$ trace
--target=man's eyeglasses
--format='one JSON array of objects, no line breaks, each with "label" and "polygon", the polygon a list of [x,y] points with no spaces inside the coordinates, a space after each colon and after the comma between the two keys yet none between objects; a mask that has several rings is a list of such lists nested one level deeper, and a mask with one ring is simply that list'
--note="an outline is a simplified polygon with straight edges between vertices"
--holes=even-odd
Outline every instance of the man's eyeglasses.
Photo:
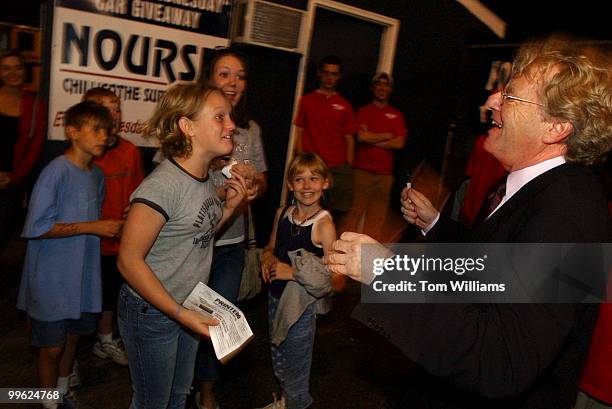
[{"label": "man's eyeglasses", "polygon": [[502,99],[502,103],[503,103],[508,99],[526,103],[533,104],[538,106],[545,107],[545,105],[537,102],[532,101],[518,97],[508,94],[504,88],[501,92]]}]

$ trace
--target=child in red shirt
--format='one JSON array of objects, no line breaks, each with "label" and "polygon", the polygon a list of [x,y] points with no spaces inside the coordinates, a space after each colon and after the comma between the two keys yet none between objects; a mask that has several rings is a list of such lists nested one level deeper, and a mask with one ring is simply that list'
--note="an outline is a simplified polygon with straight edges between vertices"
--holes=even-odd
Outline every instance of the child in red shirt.
[{"label": "child in red shirt", "polygon": [[[122,219],[127,212],[130,195],[142,181],[144,176],[140,153],[136,146],[119,135],[121,120],[121,109],[120,100],[112,91],[98,86],[87,91],[83,97],[83,101],[91,101],[101,104],[110,110],[114,123],[107,150],[104,155],[93,162],[103,170],[106,195],[102,207],[102,219]],[[118,294],[124,280],[117,268],[117,255],[119,247],[119,237],[101,240],[101,259],[103,294],[103,311],[97,327],[97,341],[94,345],[93,352],[96,356],[105,359],[109,358],[119,364],[128,365],[127,357],[119,338],[113,339],[114,319],[114,314],[116,310]]]}]

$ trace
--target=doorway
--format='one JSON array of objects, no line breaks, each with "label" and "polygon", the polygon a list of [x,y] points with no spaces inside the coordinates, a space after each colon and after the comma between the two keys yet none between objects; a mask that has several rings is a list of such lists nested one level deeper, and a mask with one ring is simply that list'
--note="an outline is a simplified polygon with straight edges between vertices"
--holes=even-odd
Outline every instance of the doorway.
[{"label": "doorway", "polygon": [[[316,89],[316,69],[318,61],[327,55],[336,55],[342,59],[344,66],[343,78],[339,85],[339,90],[356,108],[370,101],[369,86],[371,77],[377,72],[382,71],[392,74],[396,46],[399,29],[399,20],[331,0],[310,0],[300,35],[300,49],[304,50],[304,55],[300,63],[296,87],[292,118],[296,115],[299,102],[302,95]],[[293,156],[295,140],[295,127],[292,126],[285,165],[285,174]],[[285,185],[281,197],[281,204],[285,203],[287,189]]]},{"label": "doorway", "polygon": [[356,107],[363,105],[369,101],[369,92],[368,88],[369,80],[377,70],[380,44],[383,30],[381,25],[323,8],[316,7],[312,35],[306,70],[306,77],[304,87],[304,94],[317,89],[317,64],[324,56],[335,55],[339,57],[343,63],[343,77],[339,84],[338,91]]}]

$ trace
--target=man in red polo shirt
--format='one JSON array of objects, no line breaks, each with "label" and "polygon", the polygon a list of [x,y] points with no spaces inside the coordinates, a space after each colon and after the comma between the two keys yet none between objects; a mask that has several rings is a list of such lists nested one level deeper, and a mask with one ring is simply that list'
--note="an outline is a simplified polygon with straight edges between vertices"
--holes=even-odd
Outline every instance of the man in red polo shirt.
[{"label": "man in red polo shirt", "polygon": [[353,135],[356,131],[351,104],[335,90],[342,74],[342,62],[337,56],[328,56],[321,60],[318,67],[318,73],[319,85],[318,89],[302,97],[294,124],[297,128],[296,139],[296,152],[313,152],[318,154],[325,162],[330,169],[332,176],[332,182],[327,197],[326,207],[332,210],[336,219],[341,218],[350,208],[352,201],[352,166],[354,151],[354,142]]},{"label": "man in red polo shirt", "polygon": [[353,205],[347,219],[347,231],[353,231],[362,232],[380,241],[384,241],[383,233],[390,202],[390,195],[393,182],[393,172],[394,150],[404,148],[407,132],[403,114],[388,104],[389,98],[393,89],[392,77],[386,73],[382,72],[375,75],[371,82],[372,102],[358,110],[356,123],[358,127],[355,159],[353,165],[354,194]]}]

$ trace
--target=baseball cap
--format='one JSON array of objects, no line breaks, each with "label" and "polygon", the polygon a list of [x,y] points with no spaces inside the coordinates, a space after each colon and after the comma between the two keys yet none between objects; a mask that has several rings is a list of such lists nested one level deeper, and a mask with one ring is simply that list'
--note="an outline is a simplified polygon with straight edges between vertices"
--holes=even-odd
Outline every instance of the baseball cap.
[{"label": "baseball cap", "polygon": [[374,84],[383,79],[388,81],[390,85],[393,85],[393,79],[391,75],[385,72],[379,72],[374,75],[371,81],[371,84]]}]

